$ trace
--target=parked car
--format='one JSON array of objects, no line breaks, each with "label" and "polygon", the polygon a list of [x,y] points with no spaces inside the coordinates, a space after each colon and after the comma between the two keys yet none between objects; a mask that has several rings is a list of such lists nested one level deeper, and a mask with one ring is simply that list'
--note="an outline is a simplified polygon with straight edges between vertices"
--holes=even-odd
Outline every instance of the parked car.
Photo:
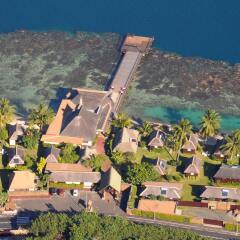
[{"label": "parked car", "polygon": [[58,193],[59,196],[64,196],[65,192],[64,189],[58,189],[57,193]]},{"label": "parked car", "polygon": [[77,189],[73,189],[72,192],[72,196],[77,197],[79,195],[79,191]]},{"label": "parked car", "polygon": [[49,191],[50,195],[57,195],[57,189],[55,188],[49,188]]}]

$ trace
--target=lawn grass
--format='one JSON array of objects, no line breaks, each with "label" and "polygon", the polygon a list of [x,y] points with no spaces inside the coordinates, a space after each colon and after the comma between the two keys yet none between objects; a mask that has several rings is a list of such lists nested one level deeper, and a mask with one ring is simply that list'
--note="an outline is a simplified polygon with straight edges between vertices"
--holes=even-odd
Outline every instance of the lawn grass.
[{"label": "lawn grass", "polygon": [[167,161],[172,159],[171,155],[168,152],[165,148],[161,148],[157,149],[149,150],[146,148],[141,148],[139,147],[135,156],[136,162],[137,163],[141,163],[142,161],[146,161],[146,163],[149,159],[149,161],[157,159],[159,157],[161,158],[159,159],[167,160]]}]

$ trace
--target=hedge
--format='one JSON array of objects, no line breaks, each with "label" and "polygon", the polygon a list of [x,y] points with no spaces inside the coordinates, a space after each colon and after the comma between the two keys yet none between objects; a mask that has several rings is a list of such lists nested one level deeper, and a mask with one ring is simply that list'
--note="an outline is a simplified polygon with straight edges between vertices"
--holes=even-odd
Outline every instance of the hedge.
[{"label": "hedge", "polygon": [[60,182],[59,183],[51,182],[49,183],[49,187],[55,188],[70,189],[83,189],[83,185],[82,183],[80,184],[68,184]]},{"label": "hedge", "polygon": [[135,201],[137,197],[137,186],[133,185],[132,184],[131,189],[128,203],[128,207],[131,209],[133,209],[135,206]]},{"label": "hedge", "polygon": [[232,231],[236,231],[237,229],[237,225],[232,223],[225,223],[224,228],[226,229],[224,230]]},{"label": "hedge", "polygon": [[[190,218],[185,216],[178,215],[174,215],[159,213],[156,212],[155,215],[155,219],[163,220],[172,221],[183,223],[190,223]],[[138,210],[139,209],[135,209],[131,212],[135,215],[150,218],[154,218],[154,212]]]}]

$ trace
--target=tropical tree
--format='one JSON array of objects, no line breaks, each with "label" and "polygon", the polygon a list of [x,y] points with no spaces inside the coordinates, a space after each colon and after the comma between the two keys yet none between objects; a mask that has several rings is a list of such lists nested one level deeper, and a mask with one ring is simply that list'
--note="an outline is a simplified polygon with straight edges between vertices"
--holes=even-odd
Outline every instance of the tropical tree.
[{"label": "tropical tree", "polygon": [[117,152],[113,152],[111,158],[112,161],[116,164],[122,164],[125,160],[124,154],[122,152],[116,151]]},{"label": "tropical tree", "polygon": [[8,194],[6,192],[0,191],[0,207],[4,207],[6,203],[8,198]]},{"label": "tropical tree", "polygon": [[179,121],[179,123],[173,126],[173,134],[174,148],[177,153],[176,160],[178,162],[180,154],[180,149],[181,151],[182,146],[187,139],[187,137],[191,134],[192,130],[192,126],[189,120],[185,119],[183,119]]},{"label": "tropical tree", "polygon": [[127,181],[135,185],[138,185],[146,181],[153,181],[157,179],[158,175],[151,164],[147,163],[143,162],[145,163],[139,164],[129,165],[127,169]]},{"label": "tropical tree", "polygon": [[38,174],[42,174],[43,169],[46,163],[46,159],[43,157],[42,156],[39,160],[39,162],[37,164],[37,170]]},{"label": "tropical tree", "polygon": [[100,171],[103,164],[108,158],[106,155],[101,154],[99,155],[94,155],[90,157],[92,158],[88,159],[87,159],[83,162],[85,166],[91,167],[92,168],[96,171]]},{"label": "tropical tree", "polygon": [[76,147],[73,146],[75,145],[70,144],[67,144],[63,145],[61,153],[60,152],[59,162],[66,163],[75,163],[79,160],[79,156],[76,152]]},{"label": "tropical tree", "polygon": [[220,128],[220,115],[216,111],[212,109],[208,109],[202,118],[200,125],[200,132],[203,137],[213,136],[217,133]]},{"label": "tropical tree", "polygon": [[8,134],[8,132],[6,128],[4,128],[0,130],[0,147],[2,147],[2,146],[7,144]]},{"label": "tropical tree", "polygon": [[39,130],[32,128],[27,128],[24,133],[24,135],[22,139],[22,144],[25,148],[32,149],[37,148],[40,138],[40,134]]},{"label": "tropical tree", "polygon": [[15,108],[12,106],[10,104],[9,100],[5,98],[2,98],[0,101],[0,129],[3,129],[6,125],[8,123],[12,121],[14,117],[15,112]]},{"label": "tropical tree", "polygon": [[229,163],[233,163],[233,160],[238,158],[240,154],[240,130],[236,130],[232,135],[228,136],[226,136],[226,144],[225,144],[221,147],[221,151],[222,149],[228,157],[229,159]]},{"label": "tropical tree", "polygon": [[123,113],[119,113],[117,117],[117,118],[112,121],[112,126],[113,126],[117,128],[131,127],[132,123],[131,119],[126,115]]},{"label": "tropical tree", "polygon": [[138,129],[138,130],[143,137],[145,137],[149,136],[149,135],[153,130],[153,129],[152,125],[148,122],[143,122],[143,123]]},{"label": "tropical tree", "polygon": [[40,178],[40,180],[38,184],[41,189],[49,187],[48,186],[48,185],[50,178],[50,174],[45,174],[47,173],[43,174],[40,174],[39,180]]},{"label": "tropical tree", "polygon": [[30,124],[35,124],[41,129],[46,125],[50,123],[52,120],[54,116],[54,112],[51,108],[44,104],[40,104],[38,107],[30,110],[29,119]]}]

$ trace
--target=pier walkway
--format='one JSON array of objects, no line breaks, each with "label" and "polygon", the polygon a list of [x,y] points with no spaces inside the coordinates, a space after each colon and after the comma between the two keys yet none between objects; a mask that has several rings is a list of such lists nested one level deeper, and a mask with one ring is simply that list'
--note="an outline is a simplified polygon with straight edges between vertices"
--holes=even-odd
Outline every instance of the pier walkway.
[{"label": "pier walkway", "polygon": [[108,90],[112,92],[111,98],[114,104],[113,112],[114,114],[118,113],[121,103],[122,102],[128,86],[133,78],[139,64],[143,56],[148,53],[153,41],[153,38],[137,36],[128,35],[125,39],[122,46],[121,51],[123,55],[121,61],[114,77]]}]

